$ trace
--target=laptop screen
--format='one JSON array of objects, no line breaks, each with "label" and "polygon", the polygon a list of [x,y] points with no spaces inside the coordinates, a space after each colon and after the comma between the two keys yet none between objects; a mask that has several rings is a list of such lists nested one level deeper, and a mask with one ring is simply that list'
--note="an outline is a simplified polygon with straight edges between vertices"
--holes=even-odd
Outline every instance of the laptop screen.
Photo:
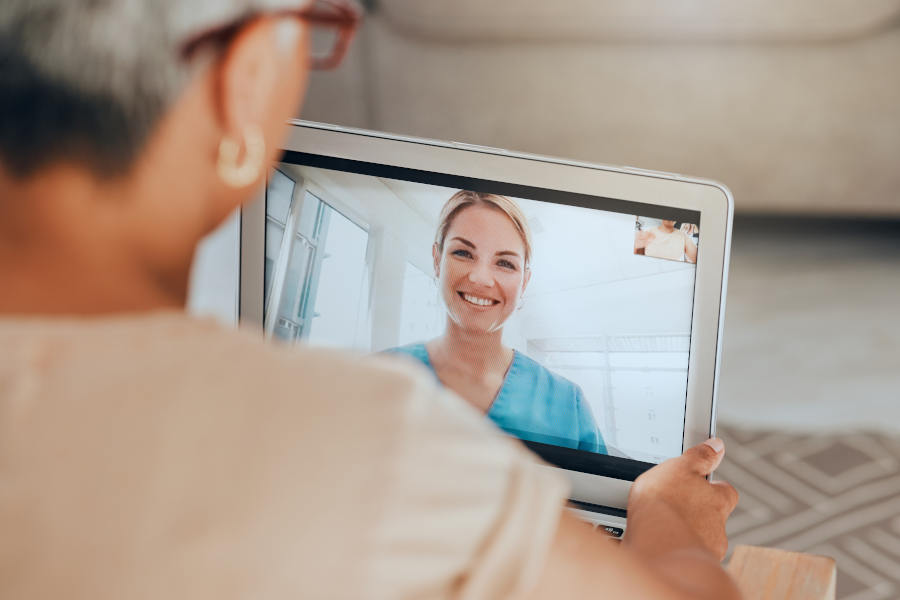
[{"label": "laptop screen", "polygon": [[700,212],[643,203],[288,151],[269,180],[266,196],[265,275],[265,327],[268,334],[283,341],[390,355],[417,365],[473,406],[506,433],[524,441],[546,459],[567,468],[631,480],[649,466],[682,453],[696,262],[700,235]]}]

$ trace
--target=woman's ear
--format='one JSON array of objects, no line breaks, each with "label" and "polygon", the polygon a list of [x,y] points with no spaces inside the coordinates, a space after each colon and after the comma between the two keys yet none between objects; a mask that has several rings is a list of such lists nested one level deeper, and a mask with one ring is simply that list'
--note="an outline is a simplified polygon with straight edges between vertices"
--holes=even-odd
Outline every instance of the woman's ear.
[{"label": "woman's ear", "polygon": [[434,271],[435,277],[438,278],[440,277],[440,262],[441,254],[438,248],[437,242],[432,247],[432,251]]},{"label": "woman's ear", "polygon": [[521,295],[524,295],[526,289],[530,280],[531,274],[530,267],[526,267],[524,271],[524,277],[522,287]]},{"label": "woman's ear", "polygon": [[258,179],[264,174],[281,146],[285,129],[284,122],[294,115],[305,88],[308,71],[308,55],[305,25],[297,18],[258,18],[245,25],[228,46],[223,56],[214,68],[214,103],[221,139],[239,145],[235,162],[248,157],[247,137],[260,137],[264,150]]}]

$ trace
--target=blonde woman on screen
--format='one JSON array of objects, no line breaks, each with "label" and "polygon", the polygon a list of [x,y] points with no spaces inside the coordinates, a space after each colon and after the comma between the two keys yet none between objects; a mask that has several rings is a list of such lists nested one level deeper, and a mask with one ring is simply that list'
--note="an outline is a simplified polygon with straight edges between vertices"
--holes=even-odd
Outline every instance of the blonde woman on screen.
[{"label": "blonde woman on screen", "polygon": [[521,353],[502,344],[503,326],[519,305],[531,276],[531,237],[526,218],[517,204],[506,196],[462,190],[453,195],[442,208],[432,252],[435,273],[447,313],[445,334],[425,343],[411,344],[391,351],[411,356],[430,369],[442,384],[456,392],[505,431],[522,439],[605,454],[606,446],[580,387]]}]

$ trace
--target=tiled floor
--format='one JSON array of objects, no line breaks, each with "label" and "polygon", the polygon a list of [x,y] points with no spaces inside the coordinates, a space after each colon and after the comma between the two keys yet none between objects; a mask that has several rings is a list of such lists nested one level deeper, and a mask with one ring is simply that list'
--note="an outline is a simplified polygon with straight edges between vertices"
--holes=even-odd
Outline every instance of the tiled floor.
[{"label": "tiled floor", "polygon": [[720,392],[719,421],[730,425],[808,430],[872,428],[900,433],[900,222],[886,223],[737,218],[735,225]]}]

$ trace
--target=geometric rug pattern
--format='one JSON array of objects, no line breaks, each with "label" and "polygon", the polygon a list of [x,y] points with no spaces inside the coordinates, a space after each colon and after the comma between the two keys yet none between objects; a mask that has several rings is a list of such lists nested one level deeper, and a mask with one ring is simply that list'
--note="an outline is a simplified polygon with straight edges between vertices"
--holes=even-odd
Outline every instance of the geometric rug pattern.
[{"label": "geometric rug pattern", "polygon": [[864,433],[803,434],[745,430],[719,425],[717,433],[726,443],[726,457],[715,476],[729,482],[740,491],[740,501],[727,526],[731,548],[738,544],[765,546],[829,556],[837,561],[837,598],[844,600],[876,600],[900,598],[900,439],[882,434]]}]

